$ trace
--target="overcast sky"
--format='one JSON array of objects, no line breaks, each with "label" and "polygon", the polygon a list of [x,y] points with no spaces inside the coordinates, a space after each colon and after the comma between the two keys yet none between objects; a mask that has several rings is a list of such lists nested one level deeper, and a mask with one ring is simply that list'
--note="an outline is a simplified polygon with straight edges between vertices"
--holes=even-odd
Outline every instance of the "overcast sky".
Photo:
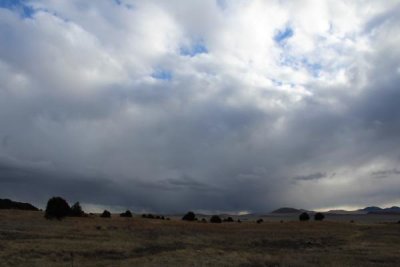
[{"label": "overcast sky", "polygon": [[400,0],[321,1],[173,0],[169,1],[99,0],[56,0],[20,1],[0,0],[0,197],[31,202],[42,207],[50,196],[61,195],[71,202],[80,201],[88,207],[109,207],[115,210],[129,208],[135,212],[232,211],[268,211],[283,206],[312,209],[353,208],[374,205],[390,206],[400,202]]}]

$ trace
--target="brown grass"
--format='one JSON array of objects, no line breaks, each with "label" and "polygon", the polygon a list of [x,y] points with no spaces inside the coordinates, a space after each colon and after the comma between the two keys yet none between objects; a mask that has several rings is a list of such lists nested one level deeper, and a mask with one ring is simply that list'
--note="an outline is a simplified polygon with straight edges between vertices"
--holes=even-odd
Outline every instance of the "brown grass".
[{"label": "brown grass", "polygon": [[259,225],[254,222],[213,224],[208,223],[186,222],[175,220],[168,221],[144,219],[138,217],[130,218],[122,218],[115,216],[110,219],[96,217],[80,218],[70,218],[60,221],[51,221],[44,219],[42,212],[12,211],[0,211],[0,266],[174,266],[378,266],[400,266],[400,224],[365,224],[342,222],[265,222]]}]

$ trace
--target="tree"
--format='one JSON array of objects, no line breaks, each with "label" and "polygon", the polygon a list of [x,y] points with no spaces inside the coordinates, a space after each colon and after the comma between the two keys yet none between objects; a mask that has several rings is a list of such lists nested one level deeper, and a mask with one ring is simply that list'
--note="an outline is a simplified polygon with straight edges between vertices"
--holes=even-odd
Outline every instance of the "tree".
[{"label": "tree", "polygon": [[189,221],[194,221],[196,220],[196,216],[195,216],[194,212],[190,211],[189,212],[185,214],[182,218],[182,220]]},{"label": "tree", "polygon": [[316,221],[320,221],[324,220],[325,216],[323,213],[318,212],[318,214],[317,212],[314,216],[314,220]]},{"label": "tree", "polygon": [[128,210],[120,214],[120,217],[132,217],[132,214],[130,210]]},{"label": "tree", "polygon": [[227,222],[234,222],[234,221],[232,217],[227,217],[229,218],[226,218],[222,221]]},{"label": "tree", "polygon": [[101,213],[100,217],[105,218],[111,218],[111,214],[108,210],[104,210],[102,214]]},{"label": "tree", "polygon": [[84,212],[81,207],[79,202],[77,202],[72,206],[71,207],[69,216],[76,217],[82,217],[84,214]]},{"label": "tree", "polygon": [[214,215],[210,218],[210,222],[213,223],[221,223],[222,221],[220,217],[216,215]]},{"label": "tree", "polygon": [[304,211],[301,215],[300,213],[299,220],[302,221],[308,221],[310,218],[309,214],[305,212]]},{"label": "tree", "polygon": [[71,209],[69,205],[66,200],[60,197],[53,197],[48,200],[45,212],[45,216],[47,219],[51,219],[55,218],[60,220],[61,219],[69,215],[71,211]]}]

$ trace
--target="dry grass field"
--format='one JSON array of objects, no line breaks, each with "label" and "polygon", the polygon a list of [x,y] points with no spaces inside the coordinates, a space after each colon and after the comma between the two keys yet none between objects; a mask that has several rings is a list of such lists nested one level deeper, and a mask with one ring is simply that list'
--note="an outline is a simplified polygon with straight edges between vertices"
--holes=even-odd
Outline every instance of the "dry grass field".
[{"label": "dry grass field", "polygon": [[253,222],[216,224],[192,222],[184,222],[177,220],[166,221],[137,218],[121,218],[116,215],[110,219],[96,217],[78,218],[67,218],[61,221],[44,219],[42,212],[4,211],[0,212],[0,266],[75,266],[248,266],[400,266],[400,223],[355,223],[331,221],[315,222],[300,222],[294,221],[281,223],[274,221],[257,224]]}]

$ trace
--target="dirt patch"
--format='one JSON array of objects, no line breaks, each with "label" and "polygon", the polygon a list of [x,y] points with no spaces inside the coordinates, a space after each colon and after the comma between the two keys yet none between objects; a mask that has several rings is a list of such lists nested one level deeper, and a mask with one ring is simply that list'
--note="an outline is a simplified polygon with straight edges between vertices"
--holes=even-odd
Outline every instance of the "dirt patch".
[{"label": "dirt patch", "polygon": [[43,235],[35,234],[31,234],[23,232],[11,231],[6,232],[2,231],[0,233],[0,240],[20,240],[35,239],[39,239],[43,238]]},{"label": "dirt patch", "polygon": [[126,259],[130,257],[129,253],[123,251],[113,250],[107,250],[101,249],[99,250],[89,251],[85,251],[77,252],[72,255],[77,256],[79,256],[87,258],[96,258],[110,260],[117,260]]},{"label": "dirt patch", "polygon": [[335,246],[340,246],[344,244],[344,240],[342,240],[332,237],[328,237],[324,238],[319,238],[297,239],[280,239],[276,240],[270,239],[264,239],[257,241],[252,242],[251,245],[253,247],[257,247],[262,248],[290,250],[313,249],[322,249]]},{"label": "dirt patch", "polygon": [[184,244],[179,242],[174,242],[176,243],[166,244],[153,244],[137,248],[132,251],[138,256],[145,256],[157,254],[165,252],[169,252],[178,250],[186,248]]}]

